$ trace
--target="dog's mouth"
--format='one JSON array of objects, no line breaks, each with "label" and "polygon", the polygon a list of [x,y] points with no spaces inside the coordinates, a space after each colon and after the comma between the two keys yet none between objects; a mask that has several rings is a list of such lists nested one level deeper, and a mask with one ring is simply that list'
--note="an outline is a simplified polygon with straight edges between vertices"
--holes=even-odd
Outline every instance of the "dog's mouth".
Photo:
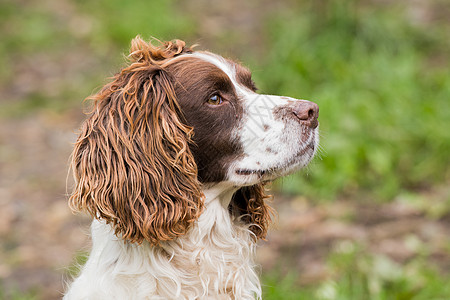
[{"label": "dog's mouth", "polygon": [[236,174],[246,176],[255,174],[256,175],[260,177],[264,175],[269,170],[260,170],[242,169],[237,169],[236,172]]},{"label": "dog's mouth", "polygon": [[249,176],[253,175],[258,177],[259,179],[270,180],[286,174],[282,174],[285,169],[291,169],[298,170],[294,167],[297,165],[303,160],[306,154],[308,157],[308,161],[312,158],[316,149],[316,142],[312,138],[310,142],[298,152],[294,155],[288,160],[282,164],[278,166],[272,168],[262,169],[243,169],[239,168],[235,170],[235,174],[242,176]]}]

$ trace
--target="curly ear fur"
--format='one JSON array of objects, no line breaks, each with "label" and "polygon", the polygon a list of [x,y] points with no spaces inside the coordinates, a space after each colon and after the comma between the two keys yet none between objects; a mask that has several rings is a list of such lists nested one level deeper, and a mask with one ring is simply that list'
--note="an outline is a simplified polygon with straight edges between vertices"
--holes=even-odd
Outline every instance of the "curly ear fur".
[{"label": "curly ear fur", "polygon": [[249,229],[254,233],[256,239],[265,239],[269,225],[272,221],[273,210],[269,205],[265,203],[264,199],[271,198],[265,192],[264,184],[255,184],[257,185],[243,187],[238,190],[233,196],[229,207],[230,211],[234,216],[240,218],[245,223],[250,225]]},{"label": "curly ear fur", "polygon": [[169,42],[158,48],[138,38],[133,40],[129,56],[130,64],[114,77],[112,82],[108,84],[98,93],[88,98],[94,101],[94,107],[90,116],[83,124],[72,155],[72,164],[76,185],[69,201],[72,209],[88,211],[94,218],[103,220],[113,225],[116,234],[129,241],[139,243],[146,240],[152,244],[173,239],[186,233],[190,226],[201,214],[203,207],[203,197],[197,177],[197,167],[189,147],[194,130],[180,122],[182,114],[173,89],[171,75],[164,70],[163,65],[166,59],[191,50],[181,41]]}]

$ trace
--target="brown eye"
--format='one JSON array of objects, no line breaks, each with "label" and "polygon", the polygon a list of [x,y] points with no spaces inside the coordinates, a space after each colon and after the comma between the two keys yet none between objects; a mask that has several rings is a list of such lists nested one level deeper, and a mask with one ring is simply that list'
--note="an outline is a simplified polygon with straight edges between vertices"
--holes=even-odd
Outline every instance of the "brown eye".
[{"label": "brown eye", "polygon": [[223,103],[223,100],[221,96],[217,95],[215,95],[211,96],[208,100],[207,103],[211,105],[219,105]]}]

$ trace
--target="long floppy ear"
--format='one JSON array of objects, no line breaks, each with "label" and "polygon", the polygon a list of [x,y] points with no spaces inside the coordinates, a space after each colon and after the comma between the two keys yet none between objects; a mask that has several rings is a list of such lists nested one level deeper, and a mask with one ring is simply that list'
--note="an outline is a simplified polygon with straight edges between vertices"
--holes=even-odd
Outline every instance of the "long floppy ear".
[{"label": "long floppy ear", "polygon": [[136,38],[132,43],[130,58],[131,64],[113,77],[113,81],[105,86],[100,92],[90,97],[94,102],[94,107],[90,116],[83,124],[72,155],[72,164],[76,185],[69,201],[72,209],[89,212],[94,218],[100,219],[113,226],[116,235],[131,242],[140,243],[145,240],[153,244],[173,239],[186,233],[190,226],[199,216],[203,208],[203,197],[197,177],[197,167],[189,147],[193,130],[181,122],[182,114],[172,85],[173,79],[161,66],[165,60],[181,53],[191,51],[180,41],[170,42],[159,48]]},{"label": "long floppy ear", "polygon": [[266,195],[265,191],[264,184],[255,184],[257,185],[242,187],[233,195],[229,209],[234,216],[240,218],[245,223],[249,225],[249,229],[254,233],[256,239],[265,239],[269,225],[272,221],[273,210],[264,200],[271,197]]}]

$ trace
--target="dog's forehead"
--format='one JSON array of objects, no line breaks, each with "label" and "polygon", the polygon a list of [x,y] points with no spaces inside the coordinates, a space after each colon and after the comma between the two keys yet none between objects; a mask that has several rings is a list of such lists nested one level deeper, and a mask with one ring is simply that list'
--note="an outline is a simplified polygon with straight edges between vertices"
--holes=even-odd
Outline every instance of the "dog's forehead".
[{"label": "dog's forehead", "polygon": [[251,81],[251,73],[248,69],[241,65],[231,60],[210,52],[202,51],[191,53],[187,55],[198,58],[217,67],[225,73],[230,79],[237,90],[242,94],[247,94],[249,89],[252,88],[243,82]]},{"label": "dog's forehead", "polygon": [[231,80],[235,79],[235,72],[236,70],[234,64],[233,64],[228,60],[227,60],[221,56],[208,52],[195,52],[191,54],[190,55],[190,56],[195,57],[212,64],[214,65],[223,71]]}]

